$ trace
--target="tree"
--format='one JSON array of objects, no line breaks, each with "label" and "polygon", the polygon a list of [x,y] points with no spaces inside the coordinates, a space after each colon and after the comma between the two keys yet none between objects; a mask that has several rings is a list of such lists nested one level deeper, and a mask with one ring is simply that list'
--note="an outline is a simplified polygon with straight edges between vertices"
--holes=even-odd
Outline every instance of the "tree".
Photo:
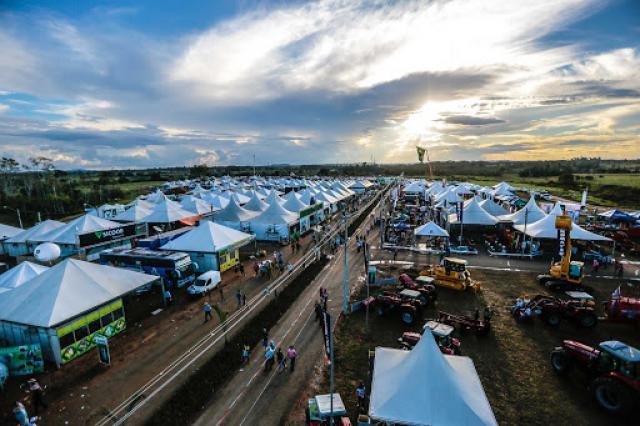
[{"label": "tree", "polygon": [[193,165],[189,170],[189,175],[191,178],[195,178],[207,176],[209,173],[209,168],[206,164],[203,164],[199,165]]}]

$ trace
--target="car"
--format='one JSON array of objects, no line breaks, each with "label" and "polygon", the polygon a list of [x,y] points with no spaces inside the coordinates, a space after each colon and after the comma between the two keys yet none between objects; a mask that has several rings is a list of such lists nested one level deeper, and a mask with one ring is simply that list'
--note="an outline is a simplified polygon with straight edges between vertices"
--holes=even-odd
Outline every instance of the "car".
[{"label": "car", "polygon": [[194,284],[188,287],[187,290],[188,294],[192,296],[201,296],[214,289],[221,283],[221,277],[219,271],[207,271],[196,278]]},{"label": "car", "polygon": [[450,246],[449,249],[450,253],[460,255],[477,255],[478,251],[474,248],[469,246]]}]

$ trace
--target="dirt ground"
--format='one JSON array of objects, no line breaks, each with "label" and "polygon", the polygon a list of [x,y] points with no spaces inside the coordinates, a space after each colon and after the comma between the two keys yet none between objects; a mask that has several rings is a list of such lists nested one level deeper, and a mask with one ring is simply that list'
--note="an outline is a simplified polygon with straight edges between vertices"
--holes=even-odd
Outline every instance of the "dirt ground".
[{"label": "dirt ground", "polygon": [[[462,354],[473,360],[498,422],[502,425],[541,424],[608,425],[638,424],[628,417],[613,418],[599,409],[587,389],[588,384],[584,375],[578,371],[567,377],[557,377],[552,371],[549,360],[550,351],[565,339],[573,339],[593,345],[606,340],[617,339],[640,348],[640,337],[633,326],[600,322],[595,329],[586,330],[575,327],[572,323],[564,322],[556,330],[537,320],[527,324],[516,323],[507,310],[517,296],[524,293],[530,296],[545,292],[536,282],[536,272],[474,270],[471,276],[483,284],[482,294],[456,292],[441,288],[436,304],[426,309],[425,318],[435,317],[438,310],[471,315],[477,308],[482,309],[487,303],[495,311],[491,335],[482,337],[471,334],[457,335],[462,341]],[[411,329],[403,325],[397,316],[378,317],[372,312],[369,319],[369,334],[364,331],[364,312],[356,312],[340,322],[336,335],[335,371],[336,389],[341,395],[354,423],[357,410],[355,389],[360,381],[364,381],[370,391],[370,380],[368,373],[367,353],[377,346],[398,347],[397,338]],[[603,302],[622,281],[600,278],[587,278],[585,282],[595,288],[594,297]],[[322,389],[326,393],[328,382],[325,368],[325,380],[307,390],[307,396]],[[423,322],[415,323],[412,331],[418,331]],[[289,423],[294,424],[296,417],[292,416]],[[398,271],[388,271],[398,275]]]}]

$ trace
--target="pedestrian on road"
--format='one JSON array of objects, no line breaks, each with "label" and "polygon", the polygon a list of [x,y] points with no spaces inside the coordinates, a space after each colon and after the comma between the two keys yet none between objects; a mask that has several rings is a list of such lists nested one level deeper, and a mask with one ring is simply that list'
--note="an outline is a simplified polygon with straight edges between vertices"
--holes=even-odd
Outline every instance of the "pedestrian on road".
[{"label": "pedestrian on road", "polygon": [[242,294],[240,290],[241,289],[237,289],[236,294],[237,304],[237,306],[238,310],[241,306],[242,302]]},{"label": "pedestrian on road", "polygon": [[236,263],[234,266],[234,273],[237,275],[239,275],[239,265]]},{"label": "pedestrian on road", "polygon": [[173,300],[172,299],[172,295],[169,289],[166,289],[164,293],[164,298],[167,306],[171,306]]},{"label": "pedestrian on road", "polygon": [[358,402],[358,406],[359,412],[364,412],[365,410],[365,403],[366,389],[364,383],[360,382],[359,386],[356,389],[356,394]]},{"label": "pedestrian on road", "polygon": [[26,409],[22,403],[18,401],[16,401],[13,410],[14,417],[20,426],[28,426],[29,424],[29,418]]},{"label": "pedestrian on road", "polygon": [[242,295],[242,299],[241,303],[243,307],[244,306],[246,305],[246,295],[243,291]]},{"label": "pedestrian on road", "polygon": [[269,341],[268,337],[268,332],[266,328],[264,328],[262,329],[263,343],[263,347],[267,348]]},{"label": "pedestrian on road", "polygon": [[395,262],[397,260],[398,250],[396,247],[394,250],[393,257],[393,261]]},{"label": "pedestrian on road", "polygon": [[277,361],[278,365],[277,372],[279,373],[285,370],[286,368],[286,359],[283,352],[282,352],[281,348],[278,348],[276,356]]},{"label": "pedestrian on road", "polygon": [[242,359],[243,363],[247,363],[249,360],[250,353],[250,349],[249,345],[243,345],[242,355]]},{"label": "pedestrian on road", "polygon": [[212,313],[211,315],[212,309],[211,305],[207,302],[205,302],[203,308],[205,318],[204,322],[206,323],[208,320],[212,319]]},{"label": "pedestrian on road", "polygon": [[290,373],[294,372],[297,355],[297,351],[295,349],[293,345],[290,345],[287,351],[287,357],[290,361]]},{"label": "pedestrian on road", "polygon": [[273,366],[274,362],[274,358],[275,352],[274,350],[271,346],[267,346],[265,353],[265,372],[270,370]]},{"label": "pedestrian on road", "polygon": [[253,270],[254,268],[255,277],[258,277],[260,270],[260,266],[258,262],[254,262]]},{"label": "pedestrian on road", "polygon": [[239,266],[240,273],[242,277],[245,277],[245,268],[243,263],[240,263]]},{"label": "pedestrian on road", "polygon": [[44,391],[40,385],[35,378],[28,379],[29,392],[31,396],[32,403],[32,407],[36,416],[38,415],[39,407],[42,407],[45,411],[48,405],[45,399],[45,395]]}]

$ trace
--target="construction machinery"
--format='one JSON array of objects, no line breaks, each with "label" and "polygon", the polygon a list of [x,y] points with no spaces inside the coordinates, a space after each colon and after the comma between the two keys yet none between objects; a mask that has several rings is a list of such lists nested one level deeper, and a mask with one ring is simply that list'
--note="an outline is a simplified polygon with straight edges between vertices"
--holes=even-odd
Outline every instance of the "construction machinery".
[{"label": "construction machinery", "polygon": [[439,311],[437,319],[437,322],[449,325],[458,329],[459,333],[473,332],[477,335],[482,336],[488,334],[491,328],[491,313],[485,309],[485,314],[483,319],[469,317],[465,315],[453,314],[447,312]]},{"label": "construction machinery", "polygon": [[610,300],[603,302],[604,320],[606,321],[624,323],[640,326],[640,298],[637,293],[637,287],[635,295],[623,295],[620,286],[613,293]]},{"label": "construction machinery", "polygon": [[464,291],[471,287],[475,287],[476,285],[472,280],[469,272],[466,267],[467,262],[465,260],[451,257],[445,257],[440,265],[428,265],[425,269],[420,272],[420,275],[434,278],[434,284],[441,287],[450,288],[455,290]]},{"label": "construction machinery", "polygon": [[394,311],[398,312],[403,323],[410,325],[413,324],[416,319],[421,313],[426,304],[420,292],[415,290],[405,289],[399,292],[395,292],[385,291],[378,295],[373,302],[375,304],[376,312],[380,317]]},{"label": "construction machinery", "polygon": [[586,372],[590,384],[589,388],[600,407],[611,413],[618,414],[637,407],[640,402],[640,350],[618,341],[607,341],[600,343],[598,347],[594,348],[573,340],[565,340],[561,346],[554,349],[551,354],[551,363],[555,372],[560,375],[566,374],[575,366],[579,367]]},{"label": "construction machinery", "polygon": [[437,298],[437,289],[433,283],[433,279],[429,277],[419,277],[415,280],[406,274],[401,274],[398,278],[400,285],[400,289],[408,289],[417,291],[421,293],[423,300],[423,304],[427,305],[433,301]]},{"label": "construction machinery", "polygon": [[580,291],[584,291],[590,294],[593,292],[593,288],[582,284],[584,271],[584,263],[579,261],[572,261],[571,258],[572,247],[570,234],[573,224],[572,219],[569,215],[563,214],[557,216],[555,222],[555,226],[558,231],[559,247],[558,255],[561,259],[558,261],[552,261],[548,274],[539,275],[537,278],[539,283],[548,289],[554,291],[565,291],[569,290]]},{"label": "construction machinery", "polygon": [[412,332],[404,332],[401,338],[397,339],[403,349],[411,349],[418,343],[426,329],[430,329],[441,352],[447,355],[461,355],[461,341],[457,338],[451,336],[455,327],[432,320],[426,322],[422,329],[422,333]]}]

